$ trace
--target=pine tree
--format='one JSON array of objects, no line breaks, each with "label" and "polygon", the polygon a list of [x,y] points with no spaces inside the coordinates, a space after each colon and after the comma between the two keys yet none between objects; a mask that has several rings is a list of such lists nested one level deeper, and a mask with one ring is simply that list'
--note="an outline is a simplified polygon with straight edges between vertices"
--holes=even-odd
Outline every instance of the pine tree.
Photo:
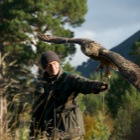
[{"label": "pine tree", "polygon": [[129,54],[132,55],[135,59],[135,63],[139,65],[140,65],[140,38],[138,41],[133,44],[131,53]]},{"label": "pine tree", "polygon": [[118,76],[115,74],[114,74],[110,81],[110,89],[108,90],[108,94],[106,94],[106,103],[110,112],[114,118],[115,118],[118,112],[118,110],[122,104],[123,100],[122,102],[122,99],[124,95],[126,90],[128,90],[131,85],[127,82],[129,81],[124,80],[122,77]]},{"label": "pine tree", "polygon": [[110,136],[110,131],[109,127],[106,123],[106,115],[105,117],[103,113],[99,111],[97,116],[96,117],[95,119],[94,117],[94,124],[92,136],[92,139],[101,140],[108,140]]},{"label": "pine tree", "polygon": [[[7,58],[6,56],[3,62],[7,65],[6,73],[2,75],[2,71],[1,71],[0,83],[7,85],[8,83],[4,81],[9,81],[13,80],[14,82],[12,86],[7,89],[6,93],[9,107],[8,108],[12,117],[11,117],[12,125],[10,122],[10,127],[14,125],[14,128],[18,127],[14,120],[17,122],[20,122],[16,119],[20,119],[19,115],[22,116],[24,111],[30,110],[27,103],[31,103],[31,99],[34,89],[34,84],[33,82],[35,77],[32,73],[31,69],[35,65],[40,66],[39,59],[42,52],[50,49],[55,51],[60,57],[64,61],[66,56],[74,54],[76,50],[74,45],[62,45],[56,46],[58,45],[52,45],[39,41],[36,36],[37,32],[46,33],[53,33],[54,35],[58,35],[70,37],[74,37],[74,33],[71,30],[67,29],[67,25],[74,27],[80,26],[84,21],[84,17],[87,11],[87,6],[86,4],[87,0],[80,1],[80,0],[74,1],[76,0],[61,0],[61,2],[56,0],[19,0],[10,0],[6,1],[2,0],[0,2],[0,36],[1,34],[0,43],[0,54],[2,59],[8,52]],[[0,70],[4,70],[4,65],[0,65]],[[0,92],[1,95],[5,94],[5,92]],[[7,66],[14,63],[9,67]],[[16,110],[16,112],[12,111]]]},{"label": "pine tree", "polygon": [[[139,118],[135,115],[138,110],[140,110],[140,102],[139,104],[140,96],[140,92],[130,85],[128,88],[126,85],[128,83],[121,84],[123,83],[119,83],[126,89],[122,92],[121,91],[122,95],[118,98],[117,102],[119,103],[115,102],[117,105],[111,107],[117,108],[113,110],[115,110],[115,114],[116,114],[114,118],[115,123],[114,126],[114,136],[116,140],[120,140],[129,139],[126,137],[129,137],[131,133],[133,136],[134,131],[136,131],[136,128],[135,130],[134,125],[136,121],[139,122]],[[113,91],[115,92],[111,94],[113,94],[118,92],[119,95],[119,90],[117,91]],[[138,123],[137,125],[139,126],[140,124]],[[118,95],[116,94],[115,94],[116,96]],[[115,95],[114,98],[115,100]]]}]

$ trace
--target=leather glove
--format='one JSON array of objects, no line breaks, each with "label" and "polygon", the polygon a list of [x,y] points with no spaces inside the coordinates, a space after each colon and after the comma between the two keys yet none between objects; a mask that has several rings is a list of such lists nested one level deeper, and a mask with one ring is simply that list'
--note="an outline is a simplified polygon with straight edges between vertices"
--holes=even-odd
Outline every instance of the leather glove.
[{"label": "leather glove", "polygon": [[98,93],[106,91],[108,88],[109,90],[109,84],[105,82],[99,82],[96,86],[94,93],[94,94],[98,94]]},{"label": "leather glove", "polygon": [[108,89],[109,89],[109,84],[105,82],[103,82],[100,88],[100,92],[102,92]]}]

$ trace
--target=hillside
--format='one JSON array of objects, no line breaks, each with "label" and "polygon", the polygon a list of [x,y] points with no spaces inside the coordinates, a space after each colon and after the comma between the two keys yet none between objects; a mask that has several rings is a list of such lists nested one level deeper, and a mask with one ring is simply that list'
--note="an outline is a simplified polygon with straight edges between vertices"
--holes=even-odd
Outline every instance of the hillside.
[{"label": "hillside", "polygon": [[[131,49],[134,43],[140,39],[140,31],[137,32],[124,41],[118,45],[114,47],[111,49],[110,50],[118,53],[124,57],[129,60],[134,61],[134,59],[129,54],[131,51]],[[77,66],[76,71],[80,72],[82,75],[89,78],[91,74],[93,74],[96,70],[96,69],[98,65],[100,63],[91,59],[88,59],[88,61],[83,63],[82,64],[82,65]]]}]

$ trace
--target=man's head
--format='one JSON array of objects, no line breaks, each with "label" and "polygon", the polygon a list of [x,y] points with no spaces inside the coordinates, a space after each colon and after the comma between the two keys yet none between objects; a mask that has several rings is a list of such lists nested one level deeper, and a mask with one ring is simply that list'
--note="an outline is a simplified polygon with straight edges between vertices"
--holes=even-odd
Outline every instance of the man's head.
[{"label": "man's head", "polygon": [[59,64],[60,60],[58,56],[55,52],[51,51],[45,51],[47,52],[43,52],[41,58],[41,64],[44,70],[46,70],[51,77],[52,77],[57,75],[60,69],[60,65]]}]

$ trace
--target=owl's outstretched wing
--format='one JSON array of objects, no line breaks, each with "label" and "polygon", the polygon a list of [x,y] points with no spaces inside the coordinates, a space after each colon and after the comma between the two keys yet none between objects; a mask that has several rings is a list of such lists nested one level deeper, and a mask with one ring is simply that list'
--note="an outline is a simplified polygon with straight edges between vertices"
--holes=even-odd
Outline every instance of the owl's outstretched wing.
[{"label": "owl's outstretched wing", "polygon": [[38,34],[38,38],[43,41],[48,42],[59,44],[64,43],[75,43],[80,45],[81,46],[81,50],[84,54],[92,59],[93,59],[100,62],[98,69],[102,68],[104,65],[106,68],[106,73],[105,71],[106,76],[110,76],[110,67],[117,71],[121,74],[123,78],[127,79],[133,86],[140,90],[140,67],[134,63],[126,59],[119,54],[112,51],[110,51],[103,47],[98,43],[92,40],[84,38],[73,38],[59,37],[51,35],[48,35]]}]

